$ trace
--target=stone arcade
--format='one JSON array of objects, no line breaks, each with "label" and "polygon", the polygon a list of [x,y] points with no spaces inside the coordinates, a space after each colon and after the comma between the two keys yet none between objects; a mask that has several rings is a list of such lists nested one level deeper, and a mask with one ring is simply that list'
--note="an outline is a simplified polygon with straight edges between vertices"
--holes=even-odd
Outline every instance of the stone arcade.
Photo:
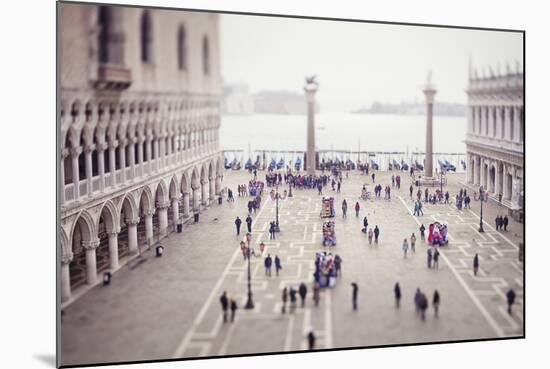
[{"label": "stone arcade", "polygon": [[207,207],[222,190],[223,160],[219,145],[221,79],[219,70],[218,15],[212,14],[165,11],[161,10],[63,3],[59,5],[60,13],[60,45],[59,148],[58,197],[60,205],[59,255],[62,302],[68,303],[99,281],[98,275],[105,271],[115,271],[155,240],[159,239],[174,231],[177,223]]},{"label": "stone arcade", "polygon": [[481,186],[488,191],[490,196],[498,199],[499,194],[502,195],[502,203],[516,214],[523,208],[523,175],[524,123],[523,90],[523,74],[518,63],[514,72],[507,65],[505,73],[495,72],[490,68],[485,74],[479,77],[475,71],[470,72],[469,86],[467,91],[469,102],[467,136],[466,140],[467,150],[467,182],[477,187]]}]

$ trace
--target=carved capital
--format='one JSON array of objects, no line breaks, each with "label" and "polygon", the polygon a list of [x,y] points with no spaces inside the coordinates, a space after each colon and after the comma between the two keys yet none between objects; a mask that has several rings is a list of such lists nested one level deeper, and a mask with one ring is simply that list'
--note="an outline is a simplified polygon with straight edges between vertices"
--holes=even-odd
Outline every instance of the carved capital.
[{"label": "carved capital", "polygon": [[170,202],[168,201],[165,201],[161,202],[157,202],[157,208],[161,210],[167,209],[170,205]]},{"label": "carved capital", "polygon": [[72,147],[70,151],[71,156],[76,157],[78,157],[82,152],[82,148],[80,147]]},{"label": "carved capital", "polygon": [[114,229],[107,230],[107,235],[108,233],[109,237],[116,237],[120,232],[120,228],[112,228]]},{"label": "carved capital", "polygon": [[61,256],[61,263],[64,265],[66,265],[72,262],[74,255],[72,253],[68,253]]},{"label": "carved capital", "polygon": [[140,217],[133,219],[129,219],[125,221],[128,226],[134,226],[138,224],[139,224],[140,219],[138,218]]},{"label": "carved capital", "polygon": [[82,247],[87,251],[92,251],[96,249],[100,244],[100,240],[98,239],[94,240],[88,241],[82,241]]}]

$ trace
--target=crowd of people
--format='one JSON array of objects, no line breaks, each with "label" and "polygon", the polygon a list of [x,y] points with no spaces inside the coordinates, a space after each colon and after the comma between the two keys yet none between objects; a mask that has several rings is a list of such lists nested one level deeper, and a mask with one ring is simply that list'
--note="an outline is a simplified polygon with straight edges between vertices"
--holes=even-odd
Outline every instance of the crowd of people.
[{"label": "crowd of people", "polygon": [[[316,189],[320,195],[325,187],[330,186],[333,191],[340,191],[342,184],[341,172],[335,176],[330,174],[312,175],[303,175],[289,170],[285,173],[268,172],[265,177],[265,183],[270,187],[286,184],[297,189]],[[314,306],[319,306],[320,292],[323,287],[334,287],[337,277],[341,275],[342,257],[326,252],[316,253],[314,279],[311,286]],[[296,288],[292,286],[285,286],[282,291],[282,301],[281,310],[282,314],[293,313],[297,307],[299,297],[301,307],[305,307],[308,287],[304,281]],[[415,310],[424,322],[430,302],[434,312],[434,317],[438,318],[441,294],[436,288],[429,299],[427,293],[416,287],[413,299]],[[426,237],[426,227],[422,223],[419,229],[420,240],[426,241],[427,268],[438,270],[441,254],[438,243],[433,244],[434,233],[440,235],[441,229],[439,224],[436,233],[431,223],[428,237]],[[423,203],[434,204],[449,204],[450,194],[437,189],[430,193],[429,189],[417,189],[413,215],[424,216]],[[248,204],[249,213],[246,219],[248,232],[252,233],[252,222],[251,213],[260,207],[263,183],[254,179],[247,185],[238,186],[239,196],[248,196],[250,187],[256,187],[259,193]],[[374,189],[375,197],[380,199],[383,186],[385,193],[384,198],[390,200],[392,187],[401,188],[401,175],[391,175],[391,185],[375,184]],[[380,231],[378,225],[369,228],[369,219],[364,215],[362,231],[367,237],[369,245],[379,243]],[[282,267],[281,259],[276,254],[273,259],[270,253],[264,259],[265,277],[271,277],[271,267],[275,265],[275,273],[278,277]],[[233,322],[237,307],[234,299],[228,299],[224,291],[221,300],[224,322],[228,321],[227,313],[231,311],[230,321]],[[417,253],[417,235],[413,232],[402,242],[403,257],[407,258],[408,252]],[[458,209],[470,208],[470,197],[466,189],[460,189],[455,198],[455,204]],[[351,282],[352,310],[358,310],[358,296],[359,286],[357,282]],[[507,231],[508,217],[499,215],[495,219],[496,229]],[[397,281],[393,289],[396,308],[399,308],[402,295],[401,287]],[[511,288],[506,295],[510,315],[511,307],[515,300],[515,293]],[[473,274],[477,277],[480,265],[480,259],[477,253],[473,261]],[[341,206],[343,219],[347,217],[348,203],[344,198]],[[275,222],[271,221],[269,226],[270,240],[275,238]],[[361,215],[361,203],[357,201],[353,206],[357,218]],[[310,348],[314,346],[315,336],[312,330],[307,336]],[[240,232],[241,221],[238,217],[235,221],[238,236]],[[408,189],[411,200],[413,198],[414,188],[412,183]],[[371,176],[374,184],[376,177],[374,171]],[[368,166],[365,166],[364,174],[368,174]],[[262,247],[259,256],[263,256],[264,251]],[[363,186],[362,195],[367,191]]]}]

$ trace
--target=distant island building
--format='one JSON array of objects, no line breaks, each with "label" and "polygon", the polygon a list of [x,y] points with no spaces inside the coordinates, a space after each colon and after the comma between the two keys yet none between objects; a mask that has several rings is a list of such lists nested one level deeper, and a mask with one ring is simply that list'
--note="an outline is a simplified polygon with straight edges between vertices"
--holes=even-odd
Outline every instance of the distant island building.
[{"label": "distant island building", "polygon": [[223,87],[222,114],[250,114],[254,113],[254,100],[253,96],[249,92],[248,85],[244,84],[231,84]]},{"label": "distant island building", "polygon": [[[410,115],[426,115],[426,104],[418,102],[402,102],[398,104],[382,103],[376,101],[372,103],[370,108],[361,108],[351,112],[357,114],[387,114]],[[434,115],[443,116],[466,116],[467,109],[465,105],[453,103],[437,102],[434,103]]]},{"label": "distant island building", "polygon": [[[265,90],[254,95],[254,109],[255,113],[266,114],[306,114],[307,112],[306,99],[304,95],[289,91],[271,91]],[[320,109],[318,102],[315,107],[315,112],[318,113]]]},{"label": "distant island building", "polygon": [[478,76],[474,70],[470,72],[468,91],[468,124],[466,140],[468,166],[467,175],[467,181],[476,186],[482,186],[492,196],[497,199],[502,195],[502,203],[509,208],[514,215],[520,217],[523,213],[524,145],[524,113],[523,74],[518,63],[514,72],[507,66],[505,74],[495,73],[491,69],[484,75]]}]

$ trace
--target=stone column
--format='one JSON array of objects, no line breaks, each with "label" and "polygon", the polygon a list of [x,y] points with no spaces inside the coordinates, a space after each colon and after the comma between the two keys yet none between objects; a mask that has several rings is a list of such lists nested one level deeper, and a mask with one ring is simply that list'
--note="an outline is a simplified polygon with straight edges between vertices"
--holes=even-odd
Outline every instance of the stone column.
[{"label": "stone column", "polygon": [[133,182],[135,177],[136,177],[135,170],[135,149],[136,139],[132,137],[129,141],[129,148],[130,146],[129,154],[130,174],[129,173],[130,181]]},{"label": "stone column", "polygon": [[80,197],[79,186],[79,165],[78,158],[83,149],[80,148],[74,148],[71,150],[72,170],[73,181],[74,191],[74,196],[75,202]]},{"label": "stone column", "polygon": [[126,140],[123,140],[119,141],[119,147],[120,163],[121,179],[120,184],[121,186],[125,186],[126,178],[125,174],[126,170],[126,146],[127,142]]},{"label": "stone column", "polygon": [[98,160],[98,171],[100,179],[99,185],[100,191],[102,194],[104,192],[105,188],[105,179],[104,152],[106,147],[106,143],[103,143],[98,145],[98,152],[97,156]]},{"label": "stone column", "polygon": [[91,241],[82,241],[82,245],[86,251],[86,270],[87,282],[89,285],[93,285],[97,279],[96,254],[96,250],[100,243],[100,239],[96,239]]},{"label": "stone column", "polygon": [[155,139],[153,142],[153,148],[155,155],[155,157],[153,169],[154,172],[158,171],[159,167],[159,163],[160,159],[159,154],[159,143],[158,139]]},{"label": "stone column", "polygon": [[495,189],[494,191],[497,195],[502,193],[501,190],[501,180],[499,170],[501,163],[497,161],[495,164]]},{"label": "stone column", "polygon": [[60,205],[63,205],[65,202],[65,172],[64,174],[65,169],[64,162],[67,155],[64,149],[61,156],[60,164],[59,181],[59,193]]},{"label": "stone column", "polygon": [[143,146],[144,138],[142,137],[141,136],[138,140],[138,156],[137,161],[139,165],[139,175],[140,177],[143,176],[144,157],[143,156]]},{"label": "stone column", "polygon": [[92,197],[93,188],[92,187],[92,149],[90,146],[86,146],[84,150],[85,156],[85,162],[86,184],[86,190],[88,197]]},{"label": "stone column", "polygon": [[306,78],[306,85],[304,89],[306,93],[307,107],[308,120],[307,131],[307,152],[306,161],[307,159],[306,167],[308,175],[314,175],[316,168],[315,136],[315,124],[314,120],[315,112],[315,94],[318,89],[318,84],[313,77],[311,78]]},{"label": "stone column", "polygon": [[150,174],[152,170],[152,143],[150,138],[148,137],[146,140],[146,152],[147,170],[147,174]]},{"label": "stone column", "polygon": [[474,156],[474,177],[473,182],[475,185],[479,185],[480,183],[480,170],[479,157],[475,155]]},{"label": "stone column", "polygon": [[206,180],[202,181],[201,182],[201,202],[204,206],[208,205],[208,201],[207,192],[208,181]]},{"label": "stone column", "polygon": [[163,134],[159,139],[159,147],[158,152],[159,150],[158,161],[158,169],[162,168],[166,166],[166,152],[165,137]]},{"label": "stone column", "polygon": [[426,97],[427,111],[426,139],[426,154],[425,173],[425,177],[429,178],[433,177],[433,115],[433,109],[434,97],[437,91],[431,84],[429,79],[427,84],[423,91]]},{"label": "stone column", "polygon": [[148,210],[142,213],[145,217],[145,242],[148,244],[153,241],[153,214],[155,214],[155,210]]},{"label": "stone column", "polygon": [[168,201],[166,202],[159,203],[157,204],[157,208],[159,219],[159,236],[163,236],[167,234],[168,221],[167,214],[167,210],[170,204]]},{"label": "stone column", "polygon": [[199,191],[200,187],[194,187],[193,190],[193,211],[195,212],[199,211],[200,207],[199,198]]},{"label": "stone column", "polygon": [[215,193],[216,195],[220,195],[221,194],[222,186],[222,175],[218,175],[216,176],[215,185]]},{"label": "stone column", "polygon": [[116,270],[119,266],[118,240],[118,235],[120,231],[119,229],[115,230],[109,230],[108,233],[109,253],[110,265],[110,269],[112,270]]},{"label": "stone column", "polygon": [[128,236],[129,254],[132,255],[136,254],[138,251],[137,227],[137,225],[139,222],[139,218],[138,218],[131,220],[127,220],[126,222],[128,230]]},{"label": "stone column", "polygon": [[115,150],[117,146],[115,143],[109,143],[109,157],[110,177],[110,186],[114,188],[115,187],[117,182],[116,179],[116,171],[115,154]]},{"label": "stone column", "polygon": [[209,199],[211,202],[214,201],[215,197],[215,178],[210,178],[209,181]]},{"label": "stone column", "polygon": [[172,209],[173,216],[174,222],[174,231],[176,231],[177,224],[179,219],[179,197],[175,197],[171,199]]},{"label": "stone column", "polygon": [[61,298],[62,302],[69,300],[71,296],[70,273],[70,264],[73,259],[73,253],[61,256],[61,271],[60,275],[61,289]]},{"label": "stone column", "polygon": [[184,193],[183,196],[183,214],[185,217],[189,216],[189,193]]}]

